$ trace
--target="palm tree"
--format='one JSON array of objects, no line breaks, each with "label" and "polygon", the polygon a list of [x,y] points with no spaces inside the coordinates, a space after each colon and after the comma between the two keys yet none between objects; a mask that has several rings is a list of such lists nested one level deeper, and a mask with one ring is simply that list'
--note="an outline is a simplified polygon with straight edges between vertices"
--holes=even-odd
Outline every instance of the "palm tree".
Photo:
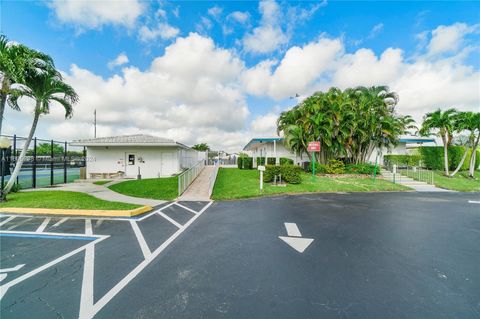
[{"label": "palm tree", "polygon": [[448,147],[451,142],[453,134],[454,128],[454,119],[457,112],[455,109],[451,108],[443,112],[440,108],[434,112],[427,113],[424,118],[424,121],[420,130],[420,134],[424,136],[432,135],[432,131],[436,130],[438,132],[435,134],[441,138],[444,146],[444,161],[445,175],[449,176],[448,148]]},{"label": "palm tree", "polygon": [[459,112],[454,116],[453,123],[454,130],[459,133],[466,130],[470,131],[468,140],[465,144],[465,150],[463,155],[458,165],[454,171],[450,175],[451,178],[460,170],[468,154],[470,147],[474,145],[475,133],[474,135],[475,128],[472,128],[473,124],[473,121],[475,113],[471,112]]},{"label": "palm tree", "polygon": [[[6,36],[0,34],[0,79],[1,83],[0,94],[0,135],[1,133],[5,107],[11,88],[18,84],[24,84],[27,73],[40,72],[45,72],[47,68],[54,68],[54,64],[51,57],[41,52],[31,49],[24,45],[16,43],[9,42]],[[21,110],[17,107],[11,105],[16,111]]]},{"label": "palm tree", "polygon": [[65,110],[65,117],[70,118],[73,113],[73,106],[78,100],[78,96],[72,87],[64,82],[60,74],[54,68],[50,68],[45,72],[31,72],[26,75],[25,80],[25,85],[11,90],[8,102],[14,107],[18,107],[18,100],[22,97],[29,97],[35,101],[34,118],[30,131],[17,162],[14,170],[5,188],[5,194],[8,194],[14,184],[22,166],[27,150],[35,132],[40,116],[45,115],[49,113],[52,102],[56,102],[63,106]]},{"label": "palm tree", "polygon": [[480,113],[474,113],[474,114],[471,119],[470,126],[469,131],[470,129],[471,134],[470,136],[472,140],[472,150],[469,167],[469,177],[474,178],[474,172],[476,168],[475,166],[476,160],[477,150],[480,140]]}]

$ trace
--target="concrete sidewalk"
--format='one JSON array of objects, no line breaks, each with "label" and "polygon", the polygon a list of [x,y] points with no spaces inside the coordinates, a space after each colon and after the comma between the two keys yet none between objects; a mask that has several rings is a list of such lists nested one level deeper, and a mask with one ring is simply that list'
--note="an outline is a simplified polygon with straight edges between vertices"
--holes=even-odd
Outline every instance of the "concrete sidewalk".
[{"label": "concrete sidewalk", "polygon": [[213,173],[214,169],[214,166],[206,166],[200,173],[197,177],[182,195],[177,200],[184,201],[210,201],[209,194],[209,185],[210,177]]},{"label": "concrete sidewalk", "polygon": [[113,191],[102,185],[96,185],[92,183],[88,182],[83,182],[81,183],[75,183],[61,184],[51,188],[46,188],[28,189],[23,191],[66,191],[80,192],[88,194],[100,199],[116,202],[120,202],[141,205],[145,205],[153,207],[164,203],[167,201],[133,197],[124,195]]}]

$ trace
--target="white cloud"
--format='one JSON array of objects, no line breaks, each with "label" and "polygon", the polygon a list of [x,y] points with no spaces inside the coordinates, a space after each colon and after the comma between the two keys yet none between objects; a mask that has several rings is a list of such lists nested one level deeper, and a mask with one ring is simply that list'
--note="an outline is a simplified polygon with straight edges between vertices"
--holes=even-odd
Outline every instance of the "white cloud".
[{"label": "white cloud", "polygon": [[282,13],[278,4],[273,0],[264,0],[259,3],[259,10],[262,16],[259,27],[254,28],[252,32],[245,35],[243,41],[244,48],[247,52],[258,53],[268,53],[287,43],[289,39],[282,29],[280,24],[282,16]]},{"label": "white cloud", "polygon": [[370,32],[367,38],[371,39],[375,37],[380,33],[383,31],[384,25],[383,23],[379,23],[374,26]]},{"label": "white cloud", "polygon": [[231,19],[236,21],[241,24],[244,24],[249,21],[250,15],[248,12],[234,11],[227,16],[227,19]]},{"label": "white cloud", "polygon": [[129,62],[128,56],[124,53],[121,53],[113,60],[108,63],[108,68],[111,69],[115,68],[115,67],[123,65]]},{"label": "white cloud", "polygon": [[[245,130],[246,120],[249,112],[244,95],[238,84],[238,78],[244,67],[243,62],[230,51],[216,47],[212,39],[193,33],[186,37],[179,38],[165,49],[164,55],[155,58],[148,69],[144,71],[134,67],[123,68],[122,73],[105,79],[90,71],[75,65],[65,74],[65,78],[76,90],[80,97],[80,101],[76,108],[75,117],[61,125],[61,133],[54,135],[69,139],[91,136],[91,126],[93,110],[97,108],[97,115],[102,134],[124,134],[140,132],[170,137],[190,145],[205,141],[218,147],[227,148],[230,142],[224,140],[226,136],[235,136],[237,142],[244,139],[239,132]],[[63,119],[64,113],[60,107],[54,107],[50,115],[41,120],[45,124],[50,123],[52,134],[57,131],[53,124]]]},{"label": "white cloud", "polygon": [[276,99],[281,99],[298,94],[305,93],[325,72],[329,72],[335,67],[337,58],[343,51],[343,46],[341,41],[337,39],[320,38],[319,40],[309,43],[302,47],[293,47],[288,50],[276,69],[272,72],[272,68],[275,64],[274,61],[268,60],[262,62],[243,73],[243,82],[248,93],[259,95],[266,95]]},{"label": "white cloud", "polygon": [[433,30],[431,33],[432,36],[430,42],[427,47],[429,55],[435,55],[445,53],[457,52],[462,45],[466,35],[477,32],[480,28],[480,24],[469,26],[464,23],[456,23],[451,25],[447,26],[442,25]]},{"label": "white cloud", "polygon": [[134,26],[136,19],[144,12],[144,5],[138,0],[121,1],[117,0],[87,1],[89,0],[55,0],[48,3],[49,7],[54,10],[56,16],[60,22],[72,24],[80,29],[94,29],[102,27],[104,25],[121,25],[130,28]]},{"label": "white cloud", "polygon": [[276,127],[277,129],[276,123],[279,114],[271,112],[264,115],[260,115],[253,119],[251,123],[251,127],[252,137],[256,136],[259,137],[271,137],[276,135]]},{"label": "white cloud", "polygon": [[155,40],[158,38],[165,39],[170,39],[176,37],[181,31],[177,28],[172,26],[167,23],[159,23],[156,27],[150,28],[146,26],[142,26],[139,31],[139,39],[144,42]]},{"label": "white cloud", "polygon": [[218,6],[215,6],[208,9],[208,14],[215,18],[216,19],[218,19],[221,15],[223,11],[223,9],[222,8]]}]

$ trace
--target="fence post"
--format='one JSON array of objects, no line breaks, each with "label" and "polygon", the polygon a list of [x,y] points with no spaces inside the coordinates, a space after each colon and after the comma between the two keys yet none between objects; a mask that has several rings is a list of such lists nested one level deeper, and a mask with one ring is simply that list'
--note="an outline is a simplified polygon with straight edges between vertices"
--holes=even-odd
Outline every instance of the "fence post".
[{"label": "fence post", "polygon": [[51,161],[50,178],[50,185],[54,185],[54,143],[52,139],[51,141],[51,146],[50,144],[51,150],[50,154],[51,156]]},{"label": "fence post", "polygon": [[34,141],[33,155],[32,172],[32,187],[35,188],[36,188],[36,159],[37,143],[37,139],[35,136]]},{"label": "fence post", "polygon": [[[14,166],[16,166],[17,160],[17,146],[16,148],[17,141],[16,134],[14,134],[13,139],[13,155],[14,161],[11,162],[14,162]],[[18,185],[19,178],[17,174],[16,183]]]},{"label": "fence post", "polygon": [[67,183],[67,143],[65,140],[64,145],[64,164],[63,162],[64,166],[64,183]]}]

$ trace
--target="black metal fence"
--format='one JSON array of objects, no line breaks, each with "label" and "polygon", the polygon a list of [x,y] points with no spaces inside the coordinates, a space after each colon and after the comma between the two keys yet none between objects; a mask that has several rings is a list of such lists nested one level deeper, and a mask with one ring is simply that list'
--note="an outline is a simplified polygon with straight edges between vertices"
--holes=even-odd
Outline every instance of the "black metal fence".
[{"label": "black metal fence", "polygon": [[[21,189],[51,186],[57,184],[68,183],[80,178],[80,172],[81,168],[86,166],[86,151],[84,147],[71,147],[67,141],[58,141],[35,138],[31,141],[20,172],[16,179],[16,183]],[[14,169],[27,138],[17,136],[1,135],[11,140],[11,147],[5,151],[2,159],[3,165],[3,171],[5,183],[9,180],[10,176]]]}]

